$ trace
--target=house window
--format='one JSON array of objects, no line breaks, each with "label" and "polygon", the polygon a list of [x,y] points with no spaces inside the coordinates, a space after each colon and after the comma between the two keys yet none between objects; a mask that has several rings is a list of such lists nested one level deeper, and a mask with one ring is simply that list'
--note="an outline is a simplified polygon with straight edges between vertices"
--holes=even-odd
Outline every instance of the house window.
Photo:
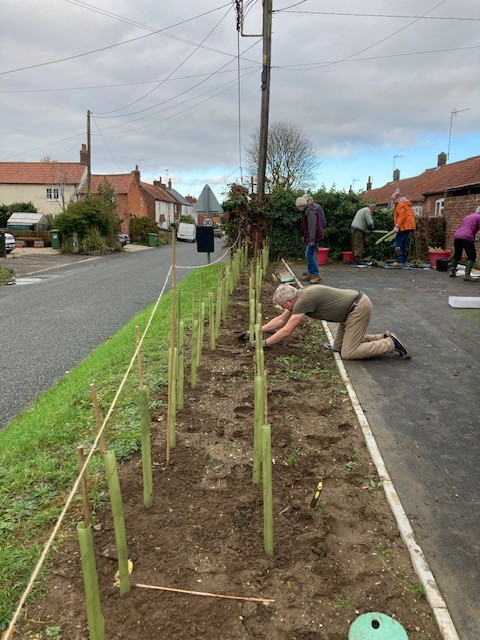
[{"label": "house window", "polygon": [[46,196],[47,200],[58,200],[59,198],[59,189],[50,187],[46,189]]},{"label": "house window", "polygon": [[423,207],[420,205],[415,205],[417,206],[413,206],[414,215],[417,217],[421,217],[423,212]]},{"label": "house window", "polygon": [[444,198],[436,200],[435,205],[435,217],[441,217],[443,216],[444,202]]}]

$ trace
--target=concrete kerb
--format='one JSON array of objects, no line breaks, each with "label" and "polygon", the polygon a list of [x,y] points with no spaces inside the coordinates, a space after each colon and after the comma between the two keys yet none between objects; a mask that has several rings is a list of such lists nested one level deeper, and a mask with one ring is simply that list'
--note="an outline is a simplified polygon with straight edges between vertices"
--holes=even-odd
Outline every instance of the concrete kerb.
[{"label": "concrete kerb", "polygon": [[[424,588],[427,599],[431,607],[441,634],[444,640],[460,640],[452,619],[433,575],[430,570],[422,549],[415,540],[413,530],[386,468],[380,451],[371,430],[347,371],[339,354],[333,353],[338,370],[347,389],[348,394],[365,439],[366,445],[383,486],[385,494],[398,526],[401,537],[409,552],[415,572]],[[334,337],[327,322],[321,321],[329,342],[333,345]],[[300,288],[304,288],[287,263],[282,258],[282,262]]]}]

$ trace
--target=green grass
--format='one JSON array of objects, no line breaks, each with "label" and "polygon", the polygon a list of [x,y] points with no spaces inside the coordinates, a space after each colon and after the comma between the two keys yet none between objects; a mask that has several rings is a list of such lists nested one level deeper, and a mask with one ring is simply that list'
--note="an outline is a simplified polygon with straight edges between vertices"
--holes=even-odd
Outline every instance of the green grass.
[{"label": "green grass", "polygon": [[[135,325],[143,333],[154,305],[139,314],[118,333],[98,348],[81,364],[71,371],[52,389],[39,398],[33,405],[14,420],[0,433],[0,593],[0,631],[4,630],[28,581],[44,545],[59,515],[78,472],[77,446],[83,444],[87,455],[97,434],[97,430],[89,385],[94,382],[102,415],[106,415],[135,350]],[[121,459],[139,449],[138,369],[135,364],[105,430],[106,446]],[[161,301],[142,347],[144,380],[150,390],[166,385],[168,377],[168,353],[170,334],[171,294],[166,294]],[[196,270],[177,286],[182,302],[182,316],[187,327],[191,324],[191,300],[194,292],[197,306],[201,286],[206,300],[208,291],[216,291],[219,265],[212,265],[207,268]],[[106,485],[102,472],[102,456],[95,453],[88,468],[88,480],[93,509],[97,509],[106,498]],[[66,524],[70,526],[81,518],[81,503],[78,495],[67,515]]]},{"label": "green grass", "polygon": [[4,267],[0,267],[0,286],[8,284],[8,283],[14,275],[14,273],[13,269],[8,268]]}]

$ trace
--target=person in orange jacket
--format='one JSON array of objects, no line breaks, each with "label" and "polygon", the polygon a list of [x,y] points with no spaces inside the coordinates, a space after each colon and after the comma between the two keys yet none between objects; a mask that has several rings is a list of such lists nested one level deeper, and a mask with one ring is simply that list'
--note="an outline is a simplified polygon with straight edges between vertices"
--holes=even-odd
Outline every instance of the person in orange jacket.
[{"label": "person in orange jacket", "polygon": [[414,212],[410,201],[397,189],[391,197],[394,207],[394,229],[397,234],[394,241],[394,246],[396,253],[396,261],[391,265],[397,267],[404,267],[406,263],[408,255],[408,242],[410,233],[415,230],[416,226]]}]

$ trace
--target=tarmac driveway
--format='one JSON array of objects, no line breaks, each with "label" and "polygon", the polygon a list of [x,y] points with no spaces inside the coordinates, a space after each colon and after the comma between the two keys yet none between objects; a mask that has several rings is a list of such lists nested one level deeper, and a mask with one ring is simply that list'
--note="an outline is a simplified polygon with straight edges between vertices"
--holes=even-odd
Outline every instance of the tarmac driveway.
[{"label": "tarmac driveway", "polygon": [[[340,265],[321,267],[322,284],[364,290],[373,302],[372,333],[393,329],[412,351],[411,361],[395,356],[365,361],[343,361],[413,529],[446,602],[455,625],[462,640],[478,640],[480,633],[480,454],[479,414],[480,309],[455,309],[448,305],[448,296],[480,296],[480,284],[464,282],[461,278],[449,278],[447,273],[417,269],[389,269]],[[305,269],[302,265],[293,269],[297,276]]]}]

